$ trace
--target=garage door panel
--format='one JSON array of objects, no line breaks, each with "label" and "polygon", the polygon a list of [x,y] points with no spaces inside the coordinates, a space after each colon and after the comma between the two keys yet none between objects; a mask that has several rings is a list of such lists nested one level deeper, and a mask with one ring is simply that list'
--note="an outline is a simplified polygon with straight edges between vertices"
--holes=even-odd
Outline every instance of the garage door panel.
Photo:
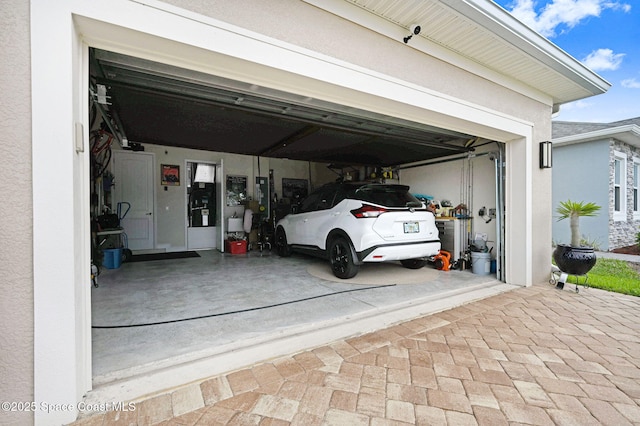
[{"label": "garage door panel", "polygon": [[[264,150],[303,127],[304,123],[295,122],[288,119],[282,119],[225,108],[199,101],[189,100],[138,90],[126,90],[121,88],[114,91],[114,103],[119,111],[119,115],[129,139],[134,141],[234,153],[254,155]],[[140,122],[145,123],[144,127],[138,126]]]}]

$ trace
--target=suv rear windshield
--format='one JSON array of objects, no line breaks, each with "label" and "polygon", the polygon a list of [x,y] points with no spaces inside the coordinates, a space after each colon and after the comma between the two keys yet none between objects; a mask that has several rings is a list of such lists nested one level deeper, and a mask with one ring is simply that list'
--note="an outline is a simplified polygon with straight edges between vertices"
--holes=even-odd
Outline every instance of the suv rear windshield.
[{"label": "suv rear windshield", "polygon": [[409,186],[403,185],[392,185],[379,184],[375,185],[366,185],[358,187],[354,187],[350,188],[348,198],[351,198],[388,207],[423,207],[422,203],[409,192]]}]

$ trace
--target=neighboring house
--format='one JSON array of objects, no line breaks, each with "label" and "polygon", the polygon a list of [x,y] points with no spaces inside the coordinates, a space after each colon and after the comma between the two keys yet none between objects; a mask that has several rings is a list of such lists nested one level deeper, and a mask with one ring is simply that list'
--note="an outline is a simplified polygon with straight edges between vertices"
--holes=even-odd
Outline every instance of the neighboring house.
[{"label": "neighboring house", "polygon": [[[551,139],[551,115],[560,105],[606,92],[610,84],[490,0],[399,2],[395,0],[235,0],[134,0],[4,0],[0,11],[3,28],[0,85],[3,118],[0,136],[0,163],[7,181],[1,188],[0,258],[2,262],[0,321],[2,378],[0,388],[3,401],[60,404],[58,410],[2,414],[10,424],[59,424],[72,422],[78,413],[77,402],[92,388],[91,275],[89,161],[89,48],[103,49],[184,68],[224,79],[247,91],[285,96],[303,103],[338,106],[337,110],[409,123],[418,128],[428,127],[501,144],[505,154],[496,165],[504,172],[504,281],[512,285],[527,286],[548,281],[552,223],[551,170],[539,167],[538,144]],[[620,147],[626,167],[634,161],[632,153]],[[442,184],[461,182],[460,170],[451,170],[453,177]],[[407,38],[415,23],[423,25],[423,33]],[[418,168],[403,173],[403,179],[420,174]],[[607,159],[618,151],[606,146],[603,152]],[[378,149],[375,137],[370,140],[370,150]],[[168,205],[161,208],[165,215],[173,211]],[[619,206],[632,204],[625,197]],[[397,152],[408,148],[399,142]]]},{"label": "neighboring house", "polygon": [[[581,230],[585,241],[604,251],[635,245],[636,235],[640,230],[640,117],[630,119],[609,123],[591,123],[554,121],[552,125],[553,131],[553,200],[554,211],[560,202],[569,199],[576,201],[594,202],[602,207],[601,213],[595,217],[581,218]],[[553,242],[566,243],[570,240],[569,225],[562,221],[553,224]]]}]

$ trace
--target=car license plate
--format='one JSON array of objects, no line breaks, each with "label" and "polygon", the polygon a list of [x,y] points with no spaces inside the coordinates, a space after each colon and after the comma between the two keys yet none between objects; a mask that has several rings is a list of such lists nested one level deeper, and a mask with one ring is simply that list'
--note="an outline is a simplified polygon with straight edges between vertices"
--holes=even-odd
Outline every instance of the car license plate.
[{"label": "car license plate", "polygon": [[419,222],[404,222],[404,233],[419,233]]}]

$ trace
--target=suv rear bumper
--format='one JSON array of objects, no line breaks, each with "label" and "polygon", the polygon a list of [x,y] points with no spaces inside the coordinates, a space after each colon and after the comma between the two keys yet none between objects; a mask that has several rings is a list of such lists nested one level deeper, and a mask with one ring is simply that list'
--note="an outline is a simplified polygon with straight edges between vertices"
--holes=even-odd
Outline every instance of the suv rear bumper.
[{"label": "suv rear bumper", "polygon": [[359,262],[378,262],[422,258],[437,255],[441,247],[440,240],[433,240],[431,241],[426,241],[406,243],[390,244],[375,246],[368,249],[357,254]]}]

